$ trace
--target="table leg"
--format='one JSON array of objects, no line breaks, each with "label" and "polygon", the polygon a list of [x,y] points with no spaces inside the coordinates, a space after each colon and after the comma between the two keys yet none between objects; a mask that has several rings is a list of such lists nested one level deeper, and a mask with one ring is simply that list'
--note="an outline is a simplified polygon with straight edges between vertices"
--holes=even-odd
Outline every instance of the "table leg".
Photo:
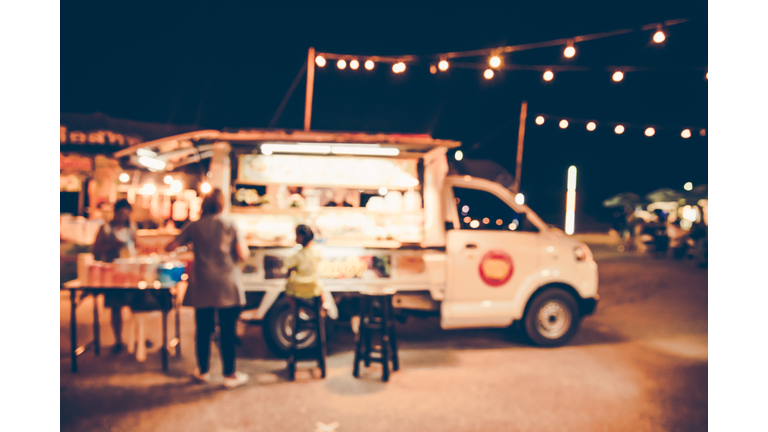
[{"label": "table leg", "polygon": [[176,353],[176,357],[181,357],[181,341],[180,318],[180,311],[181,305],[179,301],[178,290],[175,296],[174,294],[175,318],[175,325],[176,347],[175,345]]},{"label": "table leg", "polygon": [[70,290],[71,312],[70,322],[71,332],[71,351],[72,371],[73,373],[77,372],[77,356],[76,352],[77,346],[77,334],[76,309],[77,305],[76,294],[75,288]]},{"label": "table leg", "polygon": [[99,357],[100,353],[100,324],[99,320],[98,299],[98,293],[94,292],[92,296],[94,304],[93,306],[94,322],[94,346],[95,356]]},{"label": "table leg", "polygon": [[168,326],[167,322],[168,314],[168,310],[163,308],[162,315],[162,346],[161,350],[162,360],[162,370],[167,373],[168,369],[168,364],[169,360],[168,349]]}]

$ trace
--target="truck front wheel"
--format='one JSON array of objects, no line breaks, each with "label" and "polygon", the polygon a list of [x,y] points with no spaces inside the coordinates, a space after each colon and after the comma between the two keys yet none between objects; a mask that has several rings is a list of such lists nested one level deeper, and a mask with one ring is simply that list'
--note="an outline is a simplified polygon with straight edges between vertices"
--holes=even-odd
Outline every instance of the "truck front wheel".
[{"label": "truck front wheel", "polygon": [[[294,317],[290,310],[290,306],[287,299],[283,298],[276,302],[270,309],[265,318],[264,322],[263,333],[265,341],[272,352],[279,357],[287,357],[290,346],[292,334],[292,326]],[[311,346],[317,341],[317,332],[313,329],[300,330],[297,336],[297,348],[301,350]],[[303,321],[308,321],[314,318],[314,311],[300,304],[299,309],[299,319]]]},{"label": "truck front wheel", "polygon": [[580,319],[578,305],[572,295],[560,288],[549,288],[536,296],[530,303],[524,319],[525,330],[528,337],[535,345],[551,347],[563,345],[576,333]]}]

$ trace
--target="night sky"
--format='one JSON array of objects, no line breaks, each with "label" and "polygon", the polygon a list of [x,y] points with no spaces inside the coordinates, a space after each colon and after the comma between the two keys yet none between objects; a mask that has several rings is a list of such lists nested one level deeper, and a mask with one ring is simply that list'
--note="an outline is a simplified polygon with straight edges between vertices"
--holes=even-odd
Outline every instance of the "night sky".
[{"label": "night sky", "polygon": [[[482,78],[482,70],[453,68],[444,74],[430,75],[429,64],[409,65],[405,73],[394,75],[388,65],[380,64],[372,71],[338,70],[333,63],[316,70],[312,128],[319,130],[358,130],[376,132],[429,133],[435,138],[461,140],[467,158],[494,159],[514,173],[520,102],[527,99],[529,105],[521,188],[527,203],[549,223],[563,225],[566,173],[570,164],[579,167],[577,222],[606,221],[611,212],[600,207],[603,199],[628,190],[642,195],[663,186],[681,190],[684,183],[707,184],[707,138],[699,136],[698,128],[707,128],[707,84],[703,72],[691,68],[707,66],[707,2],[503,2],[498,5],[438,2],[335,3],[243,2],[81,2],[61,3],[61,113],[104,113],[113,117],[160,123],[194,124],[202,128],[266,128],[312,46],[322,52],[367,55],[422,55],[536,42],[626,28],[680,18],[696,20],[668,28],[665,44],[652,44],[650,31],[576,44],[576,58],[564,59],[561,46],[508,54],[505,63],[541,65],[634,66],[658,68],[663,70],[628,73],[620,84],[612,82],[608,71],[560,72],[547,84],[536,71],[499,71],[491,82]],[[299,129],[303,126],[305,80],[301,81],[275,127]],[[532,121],[539,114],[597,121],[597,131],[589,133],[579,123],[561,131],[554,116],[538,127]],[[643,126],[615,135],[608,121],[662,126],[651,139],[643,135]],[[683,128],[692,127],[693,137],[686,140],[679,136]],[[485,62],[487,57],[463,60]]]}]

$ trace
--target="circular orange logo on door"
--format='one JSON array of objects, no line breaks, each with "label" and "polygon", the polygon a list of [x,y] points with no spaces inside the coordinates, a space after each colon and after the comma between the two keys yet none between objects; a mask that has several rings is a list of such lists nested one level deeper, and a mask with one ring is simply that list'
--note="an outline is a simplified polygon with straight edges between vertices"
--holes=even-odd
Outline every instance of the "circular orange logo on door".
[{"label": "circular orange logo on door", "polygon": [[498,287],[503,285],[509,281],[512,276],[514,269],[513,263],[511,257],[503,251],[494,250],[485,254],[481,260],[479,267],[480,278],[488,285],[494,287]]}]

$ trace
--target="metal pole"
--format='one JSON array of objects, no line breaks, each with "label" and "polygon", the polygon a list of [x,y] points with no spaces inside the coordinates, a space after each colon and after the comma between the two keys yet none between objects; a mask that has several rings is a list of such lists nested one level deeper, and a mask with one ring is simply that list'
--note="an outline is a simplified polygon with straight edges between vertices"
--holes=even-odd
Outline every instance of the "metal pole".
[{"label": "metal pole", "polygon": [[311,113],[313,92],[315,57],[315,52],[314,48],[310,47],[308,52],[307,67],[307,79],[306,96],[305,109],[304,130],[309,132],[311,121]]},{"label": "metal pole", "polygon": [[515,178],[514,189],[515,193],[519,193],[520,188],[521,174],[522,165],[523,147],[524,139],[525,125],[527,114],[527,101],[523,101],[521,107],[520,122],[519,129],[517,155],[517,161],[516,165]]}]

